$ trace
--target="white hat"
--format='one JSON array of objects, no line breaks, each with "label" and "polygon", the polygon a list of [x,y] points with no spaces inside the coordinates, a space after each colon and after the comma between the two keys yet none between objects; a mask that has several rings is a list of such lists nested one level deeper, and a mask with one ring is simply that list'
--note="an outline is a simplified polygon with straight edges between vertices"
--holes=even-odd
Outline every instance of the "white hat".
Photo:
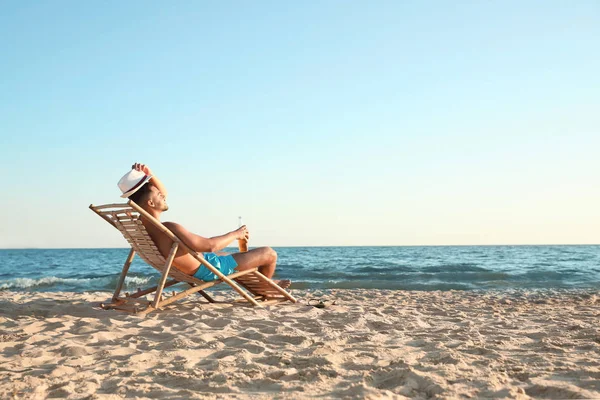
[{"label": "white hat", "polygon": [[130,196],[138,190],[153,177],[149,176],[144,173],[144,172],[132,169],[123,176],[118,182],[118,186],[122,193],[121,197],[125,198]]}]

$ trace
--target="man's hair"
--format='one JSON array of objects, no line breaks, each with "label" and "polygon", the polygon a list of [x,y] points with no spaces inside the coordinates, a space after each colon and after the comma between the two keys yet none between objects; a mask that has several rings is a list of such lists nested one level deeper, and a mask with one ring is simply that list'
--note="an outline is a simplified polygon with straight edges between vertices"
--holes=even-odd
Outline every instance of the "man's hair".
[{"label": "man's hair", "polygon": [[142,203],[146,201],[150,193],[151,193],[150,188],[151,183],[147,183],[143,185],[142,185],[139,189],[127,198],[130,200],[141,206],[145,206]]}]

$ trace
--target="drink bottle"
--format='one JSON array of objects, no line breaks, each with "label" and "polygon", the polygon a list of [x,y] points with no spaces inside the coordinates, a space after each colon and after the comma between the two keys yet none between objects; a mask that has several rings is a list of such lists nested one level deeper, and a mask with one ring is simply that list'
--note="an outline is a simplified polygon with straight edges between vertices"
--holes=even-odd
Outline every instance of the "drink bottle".
[{"label": "drink bottle", "polygon": [[[246,239],[238,239],[238,242],[239,252],[247,252],[248,250],[248,240]],[[243,226],[242,225],[242,218],[240,215],[239,220],[239,227]]]}]

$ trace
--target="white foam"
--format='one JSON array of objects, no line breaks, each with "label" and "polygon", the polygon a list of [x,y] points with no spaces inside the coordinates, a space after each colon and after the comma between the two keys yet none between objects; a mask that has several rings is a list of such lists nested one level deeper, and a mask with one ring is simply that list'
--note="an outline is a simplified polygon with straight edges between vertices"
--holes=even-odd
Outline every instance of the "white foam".
[{"label": "white foam", "polygon": [[12,280],[0,282],[0,289],[20,288],[23,289],[39,286],[46,285],[51,285],[57,283],[72,283],[76,284],[81,283],[85,283],[90,281],[90,279],[61,278],[52,276],[39,279],[21,278],[16,278]]},{"label": "white foam", "polygon": [[154,278],[153,276],[143,277],[139,277],[133,276],[131,277],[126,277],[125,281],[125,285],[128,286],[143,285],[153,280]]}]

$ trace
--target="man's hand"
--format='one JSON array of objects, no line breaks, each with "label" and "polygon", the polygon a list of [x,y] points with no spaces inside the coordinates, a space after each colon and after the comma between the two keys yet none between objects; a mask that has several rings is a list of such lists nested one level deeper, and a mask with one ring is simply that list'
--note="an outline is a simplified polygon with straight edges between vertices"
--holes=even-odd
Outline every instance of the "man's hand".
[{"label": "man's hand", "polygon": [[235,231],[237,241],[238,240],[248,240],[249,238],[249,233],[245,224]]},{"label": "man's hand", "polygon": [[152,171],[147,165],[139,163],[134,163],[131,168],[134,170],[140,171],[144,173],[149,176],[152,176],[152,179],[150,181],[161,193],[165,198],[167,197],[167,193],[166,189],[162,183],[158,178],[158,177],[154,175]]},{"label": "man's hand", "polygon": [[140,171],[144,173],[149,176],[152,176],[153,174],[151,170],[147,165],[139,163],[134,163],[131,168],[135,170]]}]

